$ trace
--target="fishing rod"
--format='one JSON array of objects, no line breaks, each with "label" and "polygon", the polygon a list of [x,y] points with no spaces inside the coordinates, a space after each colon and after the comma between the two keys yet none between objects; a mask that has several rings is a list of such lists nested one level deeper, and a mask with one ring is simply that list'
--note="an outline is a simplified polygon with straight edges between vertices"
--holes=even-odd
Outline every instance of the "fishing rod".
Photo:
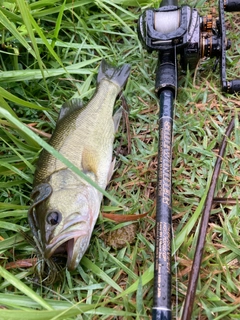
[{"label": "fishing rod", "polygon": [[158,154],[157,181],[156,204],[155,246],[154,269],[154,284],[152,316],[152,320],[168,320],[172,319],[171,302],[171,251],[172,229],[172,199],[171,195],[172,175],[172,133],[174,106],[174,101],[177,95],[177,75],[178,71],[177,56],[180,56],[180,65],[182,70],[195,69],[200,59],[205,57],[210,58],[216,57],[216,64],[219,64],[222,91],[228,93],[240,92],[240,79],[227,81],[226,72],[226,52],[232,44],[226,38],[226,32],[224,11],[240,11],[240,0],[219,0],[218,13],[220,17],[215,17],[215,12],[206,16],[200,16],[197,10],[187,5],[178,6],[178,0],[162,0],[159,9],[149,8],[140,17],[138,23],[138,35],[143,45],[150,54],[153,50],[158,50],[158,61],[156,71],[155,91],[159,101],[160,110],[159,115],[159,131]]}]

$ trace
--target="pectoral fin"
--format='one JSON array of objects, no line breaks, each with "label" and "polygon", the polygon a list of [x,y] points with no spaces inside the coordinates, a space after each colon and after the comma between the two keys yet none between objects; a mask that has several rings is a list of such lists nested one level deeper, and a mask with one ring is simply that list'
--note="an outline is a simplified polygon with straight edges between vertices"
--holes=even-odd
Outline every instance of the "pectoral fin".
[{"label": "pectoral fin", "polygon": [[108,174],[107,179],[107,185],[109,183],[111,179],[114,172],[115,162],[116,162],[116,158],[115,157],[111,163]]},{"label": "pectoral fin", "polygon": [[82,161],[81,163],[83,170],[84,173],[87,174],[93,179],[93,175],[94,177],[95,182],[96,180],[98,169],[98,160],[95,153],[90,149],[86,148],[84,148],[82,156]]},{"label": "pectoral fin", "polygon": [[118,130],[118,126],[119,128],[120,121],[122,117],[123,108],[121,106],[115,113],[113,116],[114,128],[115,134]]}]

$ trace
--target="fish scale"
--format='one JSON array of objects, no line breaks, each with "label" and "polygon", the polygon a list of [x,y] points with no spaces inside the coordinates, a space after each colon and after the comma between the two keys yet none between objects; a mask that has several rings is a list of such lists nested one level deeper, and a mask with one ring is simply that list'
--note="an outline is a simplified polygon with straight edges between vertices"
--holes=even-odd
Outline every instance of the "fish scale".
[{"label": "fish scale", "polygon": [[[115,100],[119,90],[115,84],[111,84],[108,80],[104,80],[100,85],[97,92],[87,107],[74,111],[72,115],[64,117],[57,126],[50,143],[52,145],[60,152],[64,155],[75,165],[84,171],[93,171],[96,176],[102,176],[106,173],[101,171],[107,166],[102,166],[102,160],[103,154],[109,158],[104,160],[108,162],[111,157],[108,155],[112,153],[112,147],[114,136],[114,126],[112,118],[112,113]],[[44,150],[38,162],[38,169],[36,173],[34,185],[42,182],[55,171],[63,169],[67,167],[60,161]],[[90,165],[89,170],[82,165],[86,162]],[[83,153],[86,155],[87,161],[82,160]],[[96,149],[96,143],[98,147]],[[75,103],[80,103],[75,101]]]}]

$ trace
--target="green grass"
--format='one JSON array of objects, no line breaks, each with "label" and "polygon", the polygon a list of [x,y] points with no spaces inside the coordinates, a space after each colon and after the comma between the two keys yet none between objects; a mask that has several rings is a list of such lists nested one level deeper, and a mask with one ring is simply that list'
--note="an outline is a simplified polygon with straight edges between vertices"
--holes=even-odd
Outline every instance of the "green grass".
[{"label": "green grass", "polygon": [[[150,6],[158,7],[158,1],[91,0],[77,1],[1,1],[0,22],[1,45],[0,52],[0,255],[0,319],[150,319],[153,294],[153,265],[156,173],[158,134],[158,102],[154,94],[155,71],[157,60],[157,53],[150,54],[143,50],[137,36],[137,21],[141,11]],[[131,76],[124,92],[130,109],[129,114],[131,145],[130,155],[126,153],[128,141],[126,131],[120,128],[115,140],[116,171],[107,189],[101,211],[124,213],[125,206],[131,214],[149,212],[148,216],[137,223],[138,229],[134,243],[120,249],[109,248],[103,237],[113,230],[130,223],[116,224],[100,216],[94,231],[89,249],[77,269],[71,273],[64,269],[59,272],[61,276],[50,281],[55,272],[43,283],[39,282],[35,267],[14,267],[9,263],[21,261],[25,263],[36,255],[36,248],[23,234],[31,235],[27,218],[35,166],[41,147],[48,147],[42,133],[52,134],[59,110],[63,102],[73,97],[79,97],[86,103],[95,90],[97,70],[102,57],[115,64],[128,63],[132,65]],[[229,142],[216,189],[216,197],[238,198],[240,193],[240,135],[237,115],[240,109],[239,96],[228,96],[221,94],[218,71],[212,72],[213,60],[205,60],[199,65],[196,73],[179,74],[179,86],[175,109],[173,156],[173,226],[174,230],[172,271],[173,277],[172,301],[173,305],[173,319],[180,319],[191,265],[197,240],[199,221],[219,145],[226,128],[232,116],[236,116],[236,126]],[[232,205],[213,204],[192,319],[239,319],[239,296],[240,280],[239,203]],[[231,78],[239,78],[239,22],[234,19],[234,14],[227,14],[228,36],[234,44],[228,54],[228,73]],[[208,13],[204,0],[197,5],[204,14]],[[31,124],[40,132],[38,136],[25,126]],[[48,149],[58,157],[63,158],[56,151]]]}]

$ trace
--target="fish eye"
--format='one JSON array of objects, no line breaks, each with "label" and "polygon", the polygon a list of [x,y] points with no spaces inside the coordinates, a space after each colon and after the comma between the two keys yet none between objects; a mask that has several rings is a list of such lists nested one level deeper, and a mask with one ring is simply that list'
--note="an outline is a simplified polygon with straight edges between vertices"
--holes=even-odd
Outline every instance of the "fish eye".
[{"label": "fish eye", "polygon": [[49,212],[46,218],[47,223],[53,226],[59,224],[62,218],[62,216],[60,212],[56,211],[53,211]]}]

